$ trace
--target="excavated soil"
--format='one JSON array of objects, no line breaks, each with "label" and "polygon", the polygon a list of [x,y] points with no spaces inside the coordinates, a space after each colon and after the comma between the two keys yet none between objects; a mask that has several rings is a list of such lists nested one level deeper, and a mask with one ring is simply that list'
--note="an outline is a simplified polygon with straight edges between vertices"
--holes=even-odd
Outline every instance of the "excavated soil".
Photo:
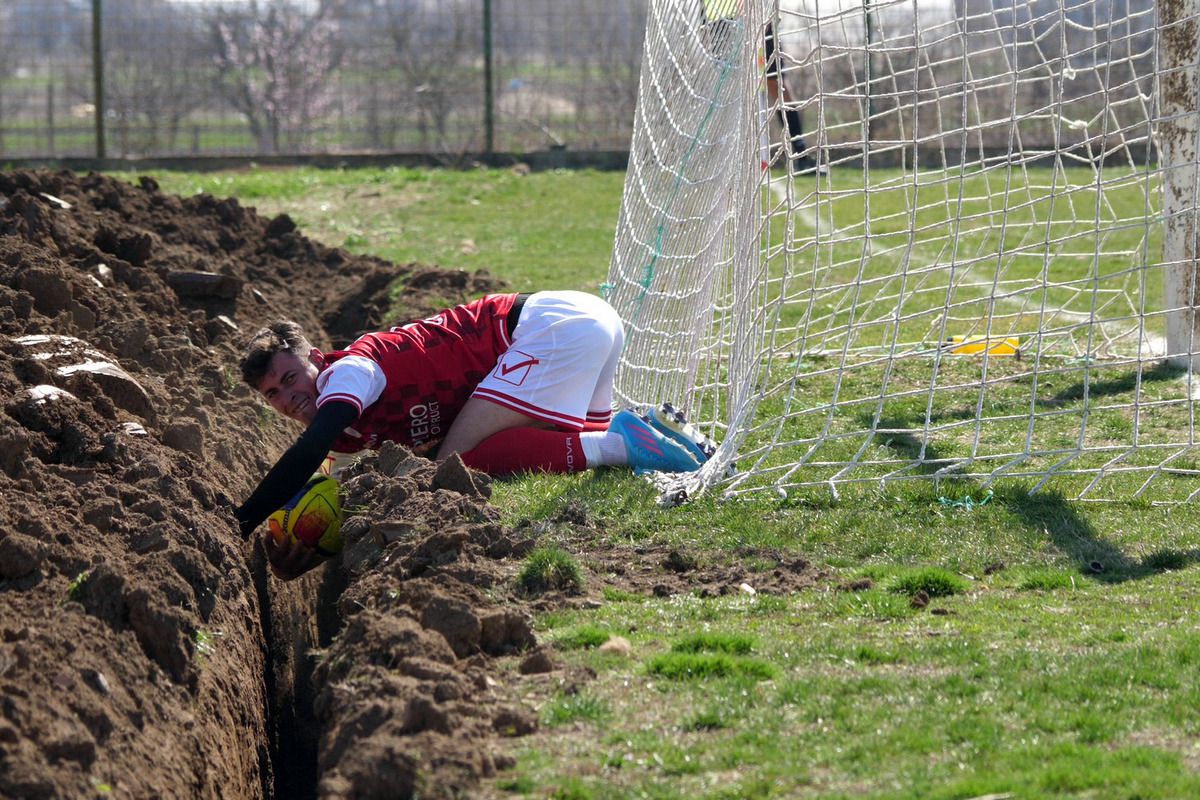
[{"label": "excavated soil", "polygon": [[[100,175],[0,171],[0,563],[0,797],[448,797],[468,795],[479,780],[509,766],[508,739],[537,730],[536,710],[522,706],[512,675],[556,668],[531,631],[531,613],[555,605],[596,603],[603,585],[654,595],[736,591],[745,577],[737,568],[701,567],[687,553],[607,544],[582,511],[567,507],[560,519],[505,530],[489,501],[491,482],[453,459],[439,466],[392,445],[360,460],[342,476],[346,547],[341,557],[288,585],[269,577],[258,545],[240,539],[231,511],[299,431],[270,413],[236,377],[238,347],[261,322],[281,315],[301,321],[319,346],[343,345],[361,331],[387,324],[385,308],[409,319],[430,314],[430,298],[468,299],[501,287],[489,276],[389,263],[322,246],[302,236],[287,215],[265,220],[233,199],[168,197],[147,177],[135,187]],[[513,577],[546,528],[574,531],[594,596],[528,598],[515,591]],[[815,579],[806,562],[779,556],[776,569],[752,576],[757,591],[791,592]],[[388,293],[396,279],[405,279],[396,301]],[[536,666],[505,670],[508,660]]]}]

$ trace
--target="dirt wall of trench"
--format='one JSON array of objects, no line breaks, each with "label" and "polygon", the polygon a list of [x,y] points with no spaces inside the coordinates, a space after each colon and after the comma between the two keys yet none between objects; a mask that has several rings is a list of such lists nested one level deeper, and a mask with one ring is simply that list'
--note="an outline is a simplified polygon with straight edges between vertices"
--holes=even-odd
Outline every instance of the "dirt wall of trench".
[{"label": "dirt wall of trench", "polygon": [[[290,585],[267,578],[258,550],[238,538],[230,511],[295,435],[296,429],[265,411],[236,377],[237,352],[247,334],[268,318],[285,315],[303,323],[320,345],[339,344],[382,322],[386,286],[398,276],[417,279],[409,297],[413,316],[428,313],[426,293],[468,297],[496,287],[488,277],[394,265],[320,246],[299,234],[287,216],[266,220],[233,199],[167,196],[148,178],[135,187],[100,175],[16,171],[0,173],[0,537],[0,795],[18,797],[259,797],[305,789],[294,763],[309,764],[307,794],[316,773],[311,689],[301,688],[312,668],[311,651],[329,641],[337,626],[332,609],[322,614],[318,594],[339,594],[332,569]],[[279,746],[280,731],[310,739]]]}]

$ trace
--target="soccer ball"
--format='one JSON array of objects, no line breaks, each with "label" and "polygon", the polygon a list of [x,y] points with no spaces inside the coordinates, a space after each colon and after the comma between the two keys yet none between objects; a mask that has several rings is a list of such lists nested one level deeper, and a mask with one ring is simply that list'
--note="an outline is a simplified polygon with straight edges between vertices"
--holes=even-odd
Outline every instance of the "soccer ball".
[{"label": "soccer ball", "polygon": [[312,478],[289,502],[270,516],[268,522],[270,532],[276,543],[283,544],[289,539],[297,540],[326,556],[331,556],[340,552],[342,545],[340,530],[342,518],[338,494],[338,482],[334,479],[321,474]]}]

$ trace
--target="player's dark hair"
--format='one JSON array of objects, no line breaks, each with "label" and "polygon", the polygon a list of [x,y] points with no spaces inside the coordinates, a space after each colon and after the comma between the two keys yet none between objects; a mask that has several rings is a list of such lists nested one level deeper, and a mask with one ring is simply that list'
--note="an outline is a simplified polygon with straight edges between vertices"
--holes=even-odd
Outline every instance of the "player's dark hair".
[{"label": "player's dark hair", "polygon": [[276,353],[286,351],[305,358],[312,349],[312,345],[304,335],[298,323],[288,320],[276,320],[260,330],[248,341],[239,365],[244,382],[256,390],[266,374],[271,359]]}]

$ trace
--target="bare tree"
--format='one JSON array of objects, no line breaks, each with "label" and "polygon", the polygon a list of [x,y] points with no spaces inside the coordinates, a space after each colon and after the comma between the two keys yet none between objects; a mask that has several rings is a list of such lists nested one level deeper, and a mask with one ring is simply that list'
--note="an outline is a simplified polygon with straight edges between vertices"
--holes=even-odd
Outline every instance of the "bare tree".
[{"label": "bare tree", "polygon": [[[151,153],[174,148],[180,126],[187,115],[204,105],[211,93],[208,72],[212,71],[204,31],[193,16],[167,0],[106,0],[103,9],[103,48],[102,66],[105,77],[105,100],[107,123],[120,153],[124,155]],[[76,75],[70,91],[79,102],[89,103],[93,100],[91,75]],[[82,36],[77,41],[78,49],[91,60],[91,36]]]},{"label": "bare tree", "polygon": [[[580,133],[592,139],[582,144],[597,144],[605,132],[616,142],[626,142],[632,128],[637,96],[641,62],[643,33],[646,25],[646,0],[610,0],[606,3],[588,3],[577,13],[589,35],[581,38],[574,54],[579,58],[582,76],[577,88],[577,123]],[[590,79],[594,70],[599,80],[594,86]],[[607,131],[596,129],[607,127]]]},{"label": "bare tree", "polygon": [[212,30],[215,41],[220,91],[234,109],[244,116],[264,153],[278,153],[282,144],[296,149],[310,132],[312,121],[327,112],[336,100],[328,85],[330,75],[338,68],[342,53],[331,18],[342,0],[320,0],[311,11],[286,0],[263,3],[251,0],[245,7],[222,7],[215,14]]},{"label": "bare tree", "polygon": [[80,32],[90,27],[90,17],[72,0],[47,0],[16,2],[0,0],[0,59],[9,75],[18,74],[37,80],[37,86],[27,81],[18,81],[6,88],[0,123],[7,124],[10,131],[14,130],[13,124],[18,118],[37,126],[32,132],[37,141],[33,146],[44,153],[56,153],[55,138],[59,110],[70,91],[64,91],[64,74],[69,81],[72,71],[71,57]]},{"label": "bare tree", "polygon": [[333,18],[343,39],[347,44],[338,74],[354,89],[341,92],[339,110],[347,124],[343,132],[343,145],[352,148],[388,151],[396,149],[403,121],[409,112],[410,95],[391,64],[394,48],[387,33],[386,0],[346,0]]},{"label": "bare tree", "polygon": [[418,0],[385,0],[382,7],[382,17],[393,51],[391,62],[408,88],[417,113],[418,132],[422,149],[434,149],[446,152],[477,144],[480,138],[475,131],[453,142],[449,130],[449,119],[462,101],[464,83],[469,80],[476,85],[478,72],[471,64],[480,52],[481,25],[478,0],[445,0],[436,4]]},{"label": "bare tree", "polygon": [[4,32],[23,49],[36,51],[43,56],[63,52],[72,48],[81,31],[87,30],[90,25],[90,14],[86,14],[86,3],[82,4],[73,0],[40,0],[27,2],[4,2],[10,13]]}]

